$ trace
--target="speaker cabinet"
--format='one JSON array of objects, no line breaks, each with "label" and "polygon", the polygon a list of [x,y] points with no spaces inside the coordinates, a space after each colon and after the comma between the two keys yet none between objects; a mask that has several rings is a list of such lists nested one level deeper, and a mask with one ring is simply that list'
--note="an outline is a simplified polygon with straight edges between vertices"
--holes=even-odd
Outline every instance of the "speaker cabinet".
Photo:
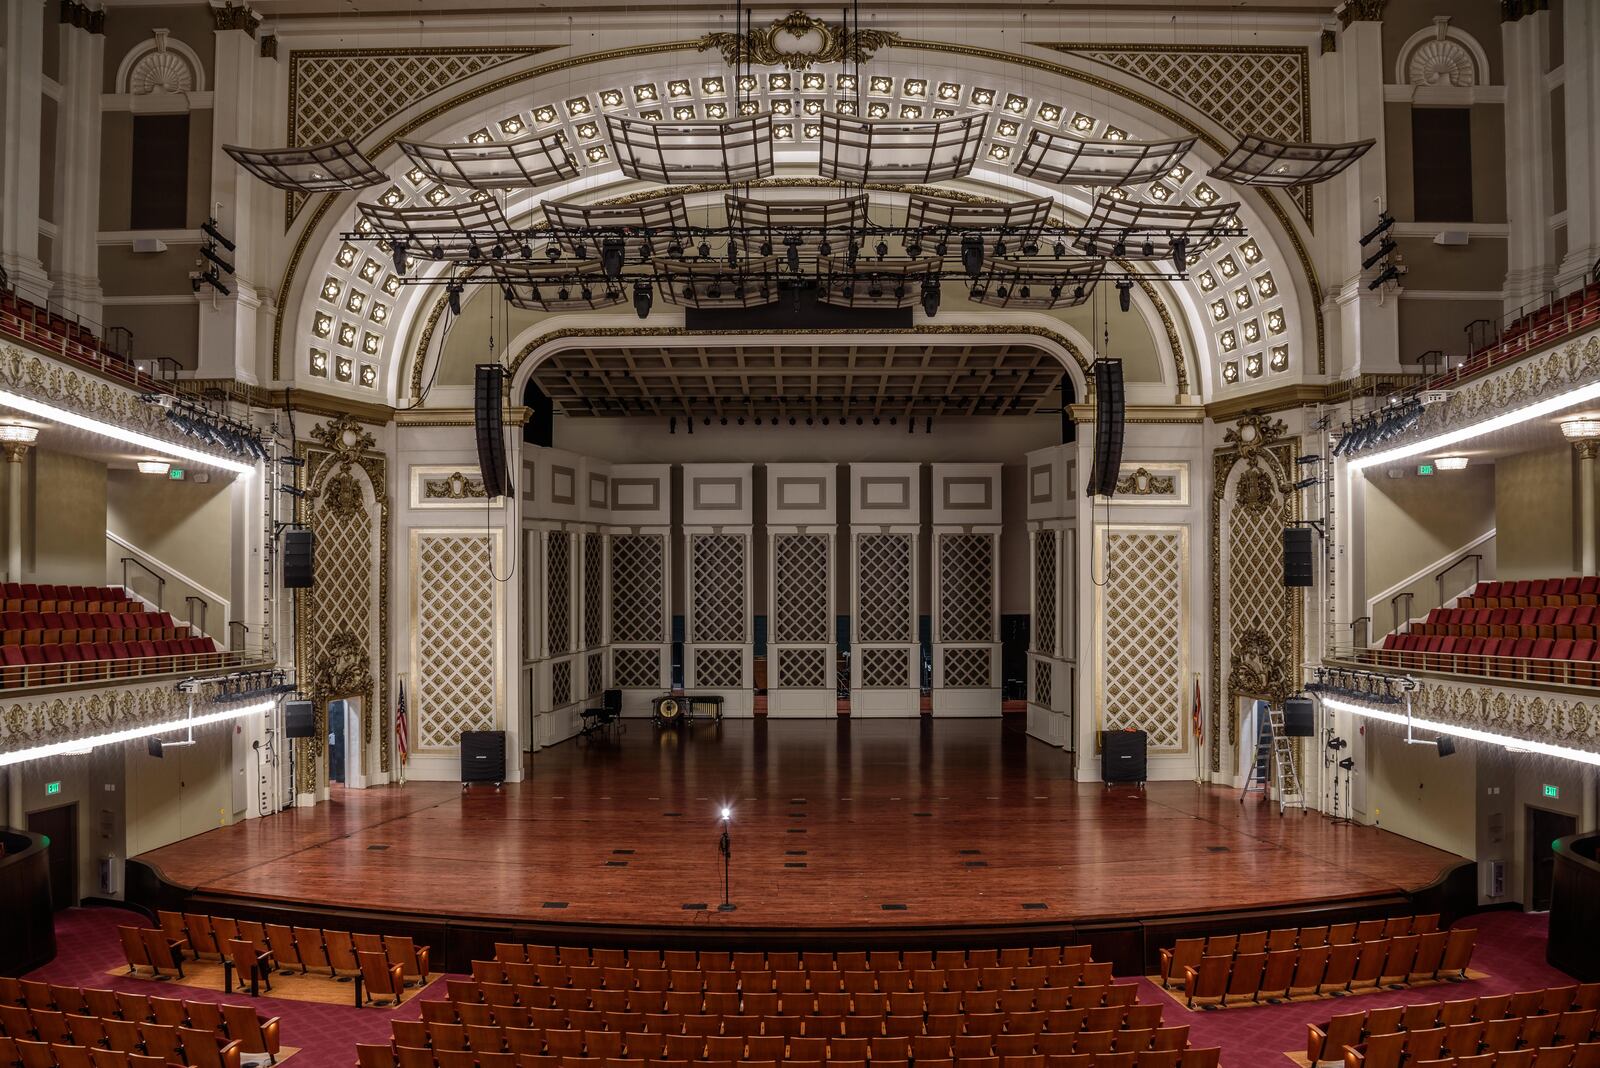
[{"label": "speaker cabinet", "polygon": [[1115,783],[1145,783],[1147,776],[1147,734],[1143,730],[1128,731],[1102,731],[1100,735],[1103,782],[1108,785]]},{"label": "speaker cabinet", "polygon": [[1124,439],[1125,402],[1121,359],[1100,359],[1093,365],[1096,416],[1093,460],[1094,466],[1085,492],[1090,496],[1112,496],[1119,476]]},{"label": "speaker cabinet", "polygon": [[1314,702],[1308,697],[1290,697],[1284,701],[1284,734],[1289,737],[1313,737],[1315,732]]},{"label": "speaker cabinet", "polygon": [[1282,536],[1283,548],[1284,586],[1311,588],[1314,584],[1313,566],[1314,556],[1314,530],[1309,527],[1291,527],[1284,529]]},{"label": "speaker cabinet", "polygon": [[498,786],[505,781],[505,731],[465,731],[460,733],[461,782],[465,784],[490,782]]},{"label": "speaker cabinet", "polygon": [[314,708],[312,701],[290,700],[283,703],[285,729],[285,736],[289,738],[312,738],[315,732]]},{"label": "speaker cabinet", "polygon": [[284,589],[310,588],[313,584],[314,556],[314,535],[310,529],[288,529],[283,533],[283,555],[282,564]]},{"label": "speaker cabinet", "polygon": [[491,499],[507,495],[510,485],[505,449],[502,417],[505,370],[500,364],[476,365],[474,404],[475,427],[480,473],[487,496]]}]

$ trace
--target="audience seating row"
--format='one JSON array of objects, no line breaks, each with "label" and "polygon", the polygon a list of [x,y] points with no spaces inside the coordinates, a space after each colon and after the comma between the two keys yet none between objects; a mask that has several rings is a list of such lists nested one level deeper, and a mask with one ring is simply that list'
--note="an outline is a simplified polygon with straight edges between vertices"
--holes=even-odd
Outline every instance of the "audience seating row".
[{"label": "audience seating row", "polygon": [[216,654],[218,650],[210,637],[195,638],[38,645],[0,645],[0,688],[58,684],[199,669],[206,657]]},{"label": "audience seating row", "polygon": [[1600,1041],[1582,1044],[1524,1049],[1462,1057],[1451,1057],[1412,1061],[1413,1068],[1600,1068]]},{"label": "audience seating row", "polygon": [[[808,992],[882,993],[1032,989],[1068,990],[1080,987],[1099,988],[1111,985],[1111,964],[1093,961],[1089,964],[928,968],[870,971],[823,969],[767,970],[711,970],[565,965],[501,965],[497,962],[474,962],[474,982],[479,988],[479,997],[463,996],[457,1000],[482,1000],[505,1004],[510,993],[502,988],[695,992],[770,991],[792,994]],[[465,990],[465,980],[447,980]]]},{"label": "audience seating row", "polygon": [[1600,605],[1586,604],[1574,606],[1513,608],[1484,608],[1462,607],[1431,609],[1425,618],[1411,623],[1407,633],[1464,637],[1555,638],[1593,639],[1600,635]]},{"label": "audience seating row", "polygon": [[1469,1068],[1600,1068],[1600,1042],[1495,1050],[1461,1056],[1451,1055],[1444,1046],[1446,1039],[1440,1033],[1444,1028],[1384,1036],[1367,1048],[1345,1047],[1343,1064],[1348,1068],[1415,1068],[1425,1065],[1435,1068],[1463,1065]]},{"label": "audience seating row", "polygon": [[[52,1033],[49,1013],[138,1023],[156,1023],[210,1030],[243,1041],[245,1053],[264,1053],[275,1058],[278,1051],[279,1019],[257,1017],[252,1006],[159,997],[139,993],[64,985],[0,976],[0,1013],[15,1007],[28,1012],[29,1026],[36,1038]],[[20,1022],[20,1018],[0,1016],[0,1022]]]},{"label": "audience seating row", "polygon": [[969,949],[963,950],[798,952],[655,950],[568,947],[515,943],[495,943],[495,961],[505,964],[557,964],[689,970],[698,968],[709,971],[754,970],[791,971],[803,969],[854,971],[910,970],[940,968],[1090,964],[1092,949],[1089,945]]},{"label": "audience seating row", "polygon": [[163,388],[149,375],[140,373],[136,365],[124,355],[109,347],[86,325],[33,303],[10,291],[0,291],[0,334],[6,334],[129,383],[142,390]]},{"label": "audience seating row", "polygon": [[1571,1015],[1574,1019],[1555,1024],[1556,1033],[1565,1036],[1586,1025],[1591,1029],[1600,1006],[1600,983],[1590,983],[1455,1000],[1391,1006],[1334,1016],[1326,1025],[1308,1024],[1307,1060],[1341,1060],[1343,1046],[1355,1046],[1372,1036],[1473,1024],[1498,1026],[1534,1018],[1555,1021]]},{"label": "audience seating row", "polygon": [[131,602],[133,598],[123,586],[82,586],[78,585],[7,582],[0,583],[0,607],[11,610],[11,601],[28,601],[73,602],[96,601],[102,602],[121,601]]},{"label": "audience seating row", "polygon": [[6,644],[53,644],[100,640],[137,640],[145,638],[178,637],[189,636],[190,626],[175,622],[167,612],[148,612],[136,606],[87,611],[0,611],[0,636]]},{"label": "audience seating row", "polygon": [[133,1068],[164,1068],[171,1065],[188,1065],[194,1068],[241,1068],[239,1042],[216,1043],[209,1033],[180,1029],[173,1031],[146,1024],[149,1034],[136,1036],[136,1049],[155,1052],[138,1052],[128,1049],[110,1049],[63,1043],[52,1043],[0,1037],[0,1057],[6,1065],[18,1068],[111,1068],[115,1066]]},{"label": "audience seating row", "polygon": [[1173,947],[1160,949],[1160,977],[1164,986],[1183,985],[1183,967],[1198,964],[1202,956],[1228,956],[1356,943],[1411,934],[1420,935],[1439,931],[1439,913],[1398,916],[1335,924],[1276,929],[1238,934],[1221,934],[1198,938],[1178,939]]},{"label": "audience seating row", "polygon": [[1541,607],[1565,605],[1600,605],[1600,576],[1569,576],[1556,578],[1525,580],[1481,581],[1467,594],[1458,599],[1457,608],[1504,608]]},{"label": "audience seating row", "polygon": [[[57,1047],[69,1047],[69,1056],[86,1065],[92,1051],[117,1051],[129,1056],[163,1057],[163,1063],[193,1065],[197,1068],[216,1068],[220,1058],[237,1064],[239,1054],[265,1055],[274,1063],[280,1050],[279,1019],[262,1020],[250,1006],[135,996],[118,1000],[119,1015],[103,1016],[52,1009],[34,1009],[12,1004],[0,1005],[0,1039],[11,1041],[42,1062]],[[117,996],[110,991],[95,991],[96,995]],[[11,1064],[13,1060],[0,1059],[0,1063]]]},{"label": "audience seating row", "polygon": [[228,917],[161,910],[157,916],[167,938],[201,959],[220,959],[228,943],[238,938],[249,942],[269,957],[273,968],[298,970],[303,974],[326,970],[330,976],[352,976],[362,971],[361,953],[377,954],[386,969],[398,966],[407,986],[425,981],[429,973],[429,947],[416,945],[409,936],[380,935],[239,920]]},{"label": "audience seating row", "polygon": [[1590,283],[1580,290],[1559,298],[1512,321],[1497,340],[1476,350],[1456,367],[1432,378],[1427,385],[1427,389],[1449,389],[1464,380],[1515,360],[1539,347],[1557,342],[1600,321],[1600,283]]},{"label": "audience seating row", "polygon": [[1432,670],[1513,679],[1593,686],[1600,675],[1600,644],[1591,639],[1507,638],[1457,637],[1407,633],[1386,635],[1382,649],[1366,651],[1363,659],[1376,664],[1411,670]]},{"label": "audience seating row", "polygon": [[1226,956],[1202,957],[1198,965],[1184,966],[1185,987],[1190,1007],[1198,1001],[1225,1005],[1242,1000],[1256,1002],[1306,994],[1323,994],[1382,986],[1397,987],[1408,983],[1456,976],[1465,977],[1477,931],[1463,928],[1359,943]]}]

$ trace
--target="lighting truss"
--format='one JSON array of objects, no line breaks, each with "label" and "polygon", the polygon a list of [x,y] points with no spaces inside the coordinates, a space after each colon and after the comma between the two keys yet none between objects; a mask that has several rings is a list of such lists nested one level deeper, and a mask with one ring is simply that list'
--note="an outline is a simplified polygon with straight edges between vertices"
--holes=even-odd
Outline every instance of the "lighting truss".
[{"label": "lighting truss", "polygon": [[1073,243],[1088,256],[1138,260],[1175,259],[1175,248],[1181,247],[1186,258],[1191,261],[1224,237],[1239,236],[1243,233],[1237,222],[1238,202],[1228,202],[1199,207],[1151,204],[1103,195],[1098,197],[1084,225],[1078,231]]},{"label": "lighting truss", "polygon": [[820,118],[819,169],[824,178],[848,182],[924,183],[965,177],[975,166],[985,131],[986,116],[980,113],[933,121],[874,120],[842,116],[834,112],[823,112]]},{"label": "lighting truss", "polygon": [[645,262],[656,256],[667,254],[673,243],[681,244],[688,239],[690,230],[684,198],[679,194],[640,201],[629,205],[595,206],[546,201],[543,206],[553,244],[562,253],[585,259],[593,257],[607,238],[620,239],[627,259]]},{"label": "lighting truss", "polygon": [[1336,176],[1365,154],[1375,142],[1371,139],[1341,144],[1323,144],[1283,142],[1246,133],[1230,153],[1210,170],[1210,176],[1235,184],[1284,188],[1318,183]]},{"label": "lighting truss", "polygon": [[769,177],[773,172],[771,113],[755,116],[696,122],[665,122],[606,115],[607,126],[620,170],[628,177],[667,185],[684,182],[743,182]]},{"label": "lighting truss", "polygon": [[373,226],[375,235],[412,252],[419,257],[428,257],[437,260],[475,260],[485,258],[497,243],[511,240],[510,226],[498,203],[491,199],[438,206],[391,207],[378,203],[359,203],[359,211]]},{"label": "lighting truss", "polygon": [[425,175],[444,185],[489,190],[508,188],[537,187],[574,178],[579,174],[579,163],[568,149],[560,131],[504,142],[438,144],[402,141],[399,146]]},{"label": "lighting truss", "polygon": [[660,260],[656,262],[656,282],[662,297],[667,303],[696,308],[747,308],[770,304],[779,298],[778,270],[780,261],[776,256],[750,260],[738,267],[732,267],[723,261],[688,259],[680,261]]},{"label": "lighting truss", "polygon": [[599,261],[551,265],[494,263],[491,273],[508,303],[518,308],[551,312],[596,310],[622,304],[625,298],[625,290],[621,282],[606,277]]},{"label": "lighting truss", "polygon": [[[860,240],[868,228],[868,196],[861,194],[853,197],[828,200],[758,200],[727,194],[725,202],[731,240],[737,240],[746,257],[781,254],[793,270],[802,259],[809,264],[843,250],[853,240]],[[823,244],[829,245],[827,252],[822,251]]]},{"label": "lighting truss", "polygon": [[1017,175],[1062,185],[1117,186],[1154,181],[1171,171],[1192,148],[1196,141],[1194,137],[1161,141],[1107,140],[1085,140],[1067,134],[1034,129],[1014,169]]},{"label": "lighting truss", "polygon": [[1051,271],[1051,265],[1002,260],[990,260],[981,278],[974,284],[970,296],[976,302],[990,307],[1041,310],[1068,308],[1086,303],[1105,274],[1104,261],[1079,262],[1064,270]]},{"label": "lighting truss", "polygon": [[852,266],[844,256],[831,257],[822,264],[821,284],[818,291],[818,301],[829,305],[855,308],[903,308],[915,306],[922,300],[922,289],[924,282],[940,273],[942,262],[939,257],[929,255],[912,260],[877,260],[863,256]]},{"label": "lighting truss", "polygon": [[223,151],[257,179],[277,188],[298,193],[340,192],[364,189],[387,181],[387,175],[372,164],[348,138],[325,144],[300,148],[256,149],[224,144]]},{"label": "lighting truss", "polygon": [[1037,245],[1048,222],[1053,200],[1047,197],[989,205],[977,205],[920,194],[912,194],[908,197],[906,230],[924,235],[926,240],[936,244],[959,238],[964,232],[979,231],[995,241],[1005,240],[1010,243],[1006,251],[1020,251]]}]

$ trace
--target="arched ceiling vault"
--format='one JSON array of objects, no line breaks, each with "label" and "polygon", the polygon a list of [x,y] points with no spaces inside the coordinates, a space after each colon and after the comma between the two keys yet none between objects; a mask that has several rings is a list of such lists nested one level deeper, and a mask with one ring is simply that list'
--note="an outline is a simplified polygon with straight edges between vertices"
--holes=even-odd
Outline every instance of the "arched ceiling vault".
[{"label": "arched ceiling vault", "polygon": [[[868,65],[863,80],[880,74],[888,80],[887,105],[912,108],[896,90],[922,80],[924,95],[939,78],[961,79],[960,92],[969,101],[983,85],[995,116],[978,185],[1033,193],[1005,169],[1005,141],[1016,144],[1052,109],[1050,126],[1085,136],[1151,138],[1191,133],[1201,140],[1183,172],[1160,184],[1168,197],[1202,203],[1236,191],[1209,187],[1197,165],[1226,152],[1221,137],[1203,123],[1131,85],[1064,63],[955,44],[901,38]],[[1270,371],[1318,374],[1324,371],[1323,330],[1315,273],[1298,227],[1275,195],[1252,190],[1242,198],[1241,218],[1251,233],[1193,266],[1190,283],[1155,283],[1174,302],[1189,331],[1193,363],[1174,376],[1180,381],[1198,371],[1200,382],[1176,390],[1215,396],[1232,361],[1232,382],[1242,387],[1240,356],[1254,360],[1253,377]],[[278,378],[308,376],[307,355],[321,343],[324,379],[345,345],[352,367],[369,359],[374,386],[395,401],[411,393],[402,373],[412,332],[429,333],[422,286],[394,287],[381,253],[344,242],[339,234],[354,227],[357,195],[322,196],[301,218],[285,270],[274,326],[273,373]],[[579,150],[606,143],[578,134],[585,112],[571,110],[584,98],[592,115],[601,85],[662,85],[685,67],[672,57],[697,46],[681,40],[563,58],[490,78],[368,138],[367,150],[396,180],[389,194],[402,204],[436,192],[406,178],[408,163],[395,146],[396,139],[463,140],[472,135],[509,139],[539,115],[553,110],[550,126],[572,127]],[[579,189],[616,191],[626,184],[613,165],[603,158],[572,184]],[[1082,211],[1081,190],[1050,189],[1068,216]],[[536,81],[564,72],[569,83],[540,89],[550,100],[527,94]],[[1041,72],[1079,85],[1087,98],[1037,81]],[[913,66],[919,55],[956,57],[956,67]],[[533,194],[512,202],[526,211],[542,194]],[[1174,352],[1184,348],[1177,331],[1171,331]],[[682,78],[690,83],[706,80],[697,72]],[[566,195],[577,190],[544,190],[543,194]],[[381,186],[358,196],[386,195]],[[624,109],[637,115],[639,100]],[[820,68],[832,80],[834,68]]]}]

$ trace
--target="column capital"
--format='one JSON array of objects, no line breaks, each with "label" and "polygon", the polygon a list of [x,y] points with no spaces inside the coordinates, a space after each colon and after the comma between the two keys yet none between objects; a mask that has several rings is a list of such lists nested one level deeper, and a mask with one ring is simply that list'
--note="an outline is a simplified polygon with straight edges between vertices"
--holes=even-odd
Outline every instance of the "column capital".
[{"label": "column capital", "polygon": [[262,20],[260,16],[251,10],[247,4],[234,5],[230,0],[220,4],[213,3],[210,8],[215,30],[219,32],[230,30],[242,30],[253,39]]},{"label": "column capital", "polygon": [[61,25],[68,25],[85,30],[92,34],[104,35],[106,12],[102,9],[95,9],[80,0],[60,0],[59,11],[59,21]]},{"label": "column capital", "polygon": [[0,448],[3,448],[7,463],[14,464],[23,463],[32,446],[28,443],[12,442],[0,443]]},{"label": "column capital", "polygon": [[1547,10],[1549,5],[1548,0],[1501,0],[1501,22],[1515,22],[1528,15]]},{"label": "column capital", "polygon": [[1337,12],[1341,24],[1346,27],[1355,22],[1382,22],[1383,12],[1387,0],[1347,0]]},{"label": "column capital", "polygon": [[1580,458],[1586,460],[1594,460],[1600,453],[1600,439],[1584,439],[1573,443],[1574,448]]}]

